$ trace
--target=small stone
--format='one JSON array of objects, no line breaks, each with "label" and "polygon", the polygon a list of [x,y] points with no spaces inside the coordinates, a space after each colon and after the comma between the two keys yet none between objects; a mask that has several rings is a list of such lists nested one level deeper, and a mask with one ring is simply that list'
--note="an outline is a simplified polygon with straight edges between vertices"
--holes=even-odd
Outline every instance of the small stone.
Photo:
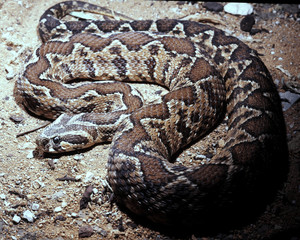
[{"label": "small stone", "polygon": [[6,198],[6,195],[4,194],[0,194],[0,198],[3,200],[7,199]]},{"label": "small stone", "polygon": [[57,216],[54,221],[54,222],[59,221],[65,221],[66,219],[67,218],[61,215]]},{"label": "small stone", "polygon": [[93,194],[95,194],[95,196],[98,192],[98,189],[97,188],[93,188],[92,192],[93,190]]},{"label": "small stone", "polygon": [[103,237],[107,237],[108,233],[107,231],[103,230],[101,230],[100,233]]},{"label": "small stone", "polygon": [[76,181],[80,181],[82,179],[82,175],[76,175],[75,179]]},{"label": "small stone", "polygon": [[39,208],[39,204],[35,203],[33,203],[31,208],[33,209],[31,210],[37,211]]},{"label": "small stone", "polygon": [[252,15],[248,15],[246,16],[242,19],[240,23],[240,27],[242,31],[249,32],[251,31],[254,24],[255,24],[255,20],[253,16]]},{"label": "small stone", "polygon": [[84,156],[82,155],[75,155],[74,158],[74,160],[78,161],[82,160]]},{"label": "small stone", "polygon": [[282,105],[283,111],[285,111],[289,109],[292,105],[300,99],[300,94],[296,94],[289,91],[287,91],[283,93],[281,92],[279,93],[280,97],[282,100]]},{"label": "small stone", "polygon": [[203,5],[203,7],[211,11],[219,12],[223,10],[223,5],[217,2],[205,2]]},{"label": "small stone", "polygon": [[23,121],[24,119],[24,117],[20,115],[12,115],[8,118],[15,123],[19,123]]},{"label": "small stone", "polygon": [[12,220],[13,222],[18,224],[21,220],[21,217],[17,216],[19,215],[14,215],[13,219]]},{"label": "small stone", "polygon": [[236,15],[249,15],[253,13],[253,6],[251,4],[247,3],[227,3],[224,7],[224,11],[231,14]]},{"label": "small stone", "polygon": [[34,157],[34,151],[31,150],[27,152],[29,153],[26,155],[27,160],[28,159],[33,159]]},{"label": "small stone", "polygon": [[61,212],[62,211],[62,207],[58,206],[60,207],[56,207],[54,210],[54,212]]},{"label": "small stone", "polygon": [[93,179],[94,175],[92,172],[87,172],[85,177],[84,182],[89,182]]},{"label": "small stone", "polygon": [[225,146],[225,141],[222,139],[220,139],[218,143],[219,147],[222,148]]},{"label": "small stone", "polygon": [[33,222],[35,218],[35,216],[31,211],[27,210],[23,212],[23,218],[24,218],[29,222]]},{"label": "small stone", "polygon": [[61,205],[62,205],[62,208],[66,207],[68,204],[67,202],[63,201]]},{"label": "small stone", "polygon": [[76,218],[80,217],[78,215],[78,214],[73,212],[72,214],[71,212],[71,217]]},{"label": "small stone", "polygon": [[42,182],[38,180],[35,180],[32,184],[35,189],[38,189],[45,186],[46,185]]},{"label": "small stone", "polygon": [[79,238],[83,238],[92,236],[94,232],[93,228],[90,226],[83,226],[79,228]]},{"label": "small stone", "polygon": [[56,200],[63,197],[66,193],[66,192],[62,190],[58,192],[57,192],[52,195],[52,199],[56,199]]},{"label": "small stone", "polygon": [[206,157],[206,156],[201,154],[197,154],[195,157],[196,160],[205,159]]},{"label": "small stone", "polygon": [[16,74],[11,66],[7,65],[6,64],[5,69],[7,73],[6,78],[7,80],[11,80]]}]

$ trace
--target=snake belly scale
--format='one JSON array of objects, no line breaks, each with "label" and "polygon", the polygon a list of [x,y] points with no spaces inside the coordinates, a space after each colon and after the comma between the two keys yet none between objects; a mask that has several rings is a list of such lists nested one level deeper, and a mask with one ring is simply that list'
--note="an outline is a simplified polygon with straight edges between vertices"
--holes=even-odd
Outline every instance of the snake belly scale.
[{"label": "snake belly scale", "polygon": [[[55,120],[37,139],[39,152],[61,152],[88,147],[96,143],[111,141],[107,169],[107,179],[113,191],[116,202],[138,215],[144,216],[153,222],[167,225],[203,223],[227,218],[229,214],[244,213],[265,203],[273,196],[284,178],[287,165],[287,147],[285,137],[285,127],[279,97],[269,72],[255,51],[237,39],[213,27],[195,22],[171,19],[127,21],[98,21],[94,20],[78,21],[62,21],[63,16],[74,10],[98,11],[107,9],[77,1],[70,1],[57,4],[46,11],[40,19],[39,34],[43,43],[29,60],[15,85],[14,95],[19,104],[36,115]],[[177,164],[171,159],[178,151],[209,133],[225,116],[229,116],[224,148],[218,150],[211,160],[202,165],[192,168]],[[160,103],[144,104],[143,97],[129,82],[142,82],[158,84],[168,89],[168,93],[162,96]]]}]

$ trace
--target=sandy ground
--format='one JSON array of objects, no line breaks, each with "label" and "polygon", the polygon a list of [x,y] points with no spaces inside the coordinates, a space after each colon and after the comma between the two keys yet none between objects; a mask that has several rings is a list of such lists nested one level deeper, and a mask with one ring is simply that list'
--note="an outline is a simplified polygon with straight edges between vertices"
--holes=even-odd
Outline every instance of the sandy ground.
[{"label": "sandy ground", "polygon": [[[16,138],[16,135],[42,125],[45,121],[32,117],[17,106],[13,96],[13,87],[19,73],[22,69],[24,61],[39,43],[36,28],[39,18],[46,9],[59,1],[51,0],[30,1],[26,0],[1,0],[0,8],[0,139],[0,239],[77,239],[81,227],[90,226],[94,234],[88,239],[177,239],[181,238],[162,231],[154,230],[133,220],[115,206],[110,204],[107,196],[103,191],[103,181],[105,177],[105,167],[109,145],[97,146],[88,151],[51,158],[54,166],[49,166],[49,159],[35,159],[32,155],[35,145],[35,139],[41,130]],[[222,12],[217,13],[207,11],[200,3],[192,4],[187,2],[117,1],[104,1],[100,4],[135,19],[181,18],[198,12],[203,17],[209,17],[221,22],[217,27],[229,31],[262,54],[262,58],[271,73],[280,92],[285,93],[284,84],[292,80],[300,83],[300,57],[300,26],[295,13],[291,13],[280,5],[254,4],[256,23],[254,28],[267,30],[253,36],[240,30],[239,24],[242,18]],[[300,215],[300,184],[299,180],[300,140],[300,102],[298,101],[284,112],[287,128],[287,134],[290,151],[290,169],[288,178],[274,202],[267,206],[265,212],[254,221],[239,229],[232,229],[227,232],[215,232],[210,235],[188,234],[184,239],[299,239]],[[214,139],[208,139],[196,144],[179,156],[181,160],[197,159],[200,154],[209,152],[208,148],[217,145],[212,143]],[[93,185],[92,201],[85,210],[79,210],[80,200],[85,189],[88,185]],[[23,217],[27,210],[35,215],[32,222]],[[56,179],[67,176],[77,181],[60,181]]]}]

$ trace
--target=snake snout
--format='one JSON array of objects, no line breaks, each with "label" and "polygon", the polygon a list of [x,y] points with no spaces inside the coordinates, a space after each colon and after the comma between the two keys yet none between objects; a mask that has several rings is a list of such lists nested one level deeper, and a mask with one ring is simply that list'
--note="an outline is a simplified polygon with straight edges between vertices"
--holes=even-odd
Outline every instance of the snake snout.
[{"label": "snake snout", "polygon": [[36,141],[37,147],[38,150],[42,152],[46,152],[53,153],[62,152],[63,150],[61,146],[61,141],[60,137],[56,136],[51,138],[42,137],[38,137]]}]

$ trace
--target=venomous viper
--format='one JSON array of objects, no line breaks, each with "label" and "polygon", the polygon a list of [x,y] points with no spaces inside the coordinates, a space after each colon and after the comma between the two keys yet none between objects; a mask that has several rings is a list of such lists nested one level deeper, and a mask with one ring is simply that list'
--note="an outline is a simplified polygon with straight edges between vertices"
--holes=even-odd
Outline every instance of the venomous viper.
[{"label": "venomous viper", "polygon": [[[91,4],[70,1],[57,4],[45,12],[40,19],[39,33],[43,43],[28,61],[24,71],[16,82],[14,93],[17,103],[36,115],[55,120],[36,140],[40,152],[60,152],[83,148],[105,141],[112,141],[107,166],[107,179],[114,193],[116,202],[138,215],[144,216],[154,222],[167,225],[184,224],[215,223],[238,214],[243,217],[268,201],[284,178],[287,165],[287,147],[285,137],[285,126],[279,97],[270,75],[257,53],[242,42],[214,27],[190,21],[166,19],[162,20],[102,21],[91,20],[79,21],[61,21],[65,15],[74,10],[97,11],[107,10]],[[176,163],[171,159],[178,151],[206,135],[228,114],[225,146],[204,164],[196,167],[188,167]],[[164,87],[170,91],[161,97],[161,102],[144,105],[142,95],[127,82],[142,82],[153,83]]]}]

